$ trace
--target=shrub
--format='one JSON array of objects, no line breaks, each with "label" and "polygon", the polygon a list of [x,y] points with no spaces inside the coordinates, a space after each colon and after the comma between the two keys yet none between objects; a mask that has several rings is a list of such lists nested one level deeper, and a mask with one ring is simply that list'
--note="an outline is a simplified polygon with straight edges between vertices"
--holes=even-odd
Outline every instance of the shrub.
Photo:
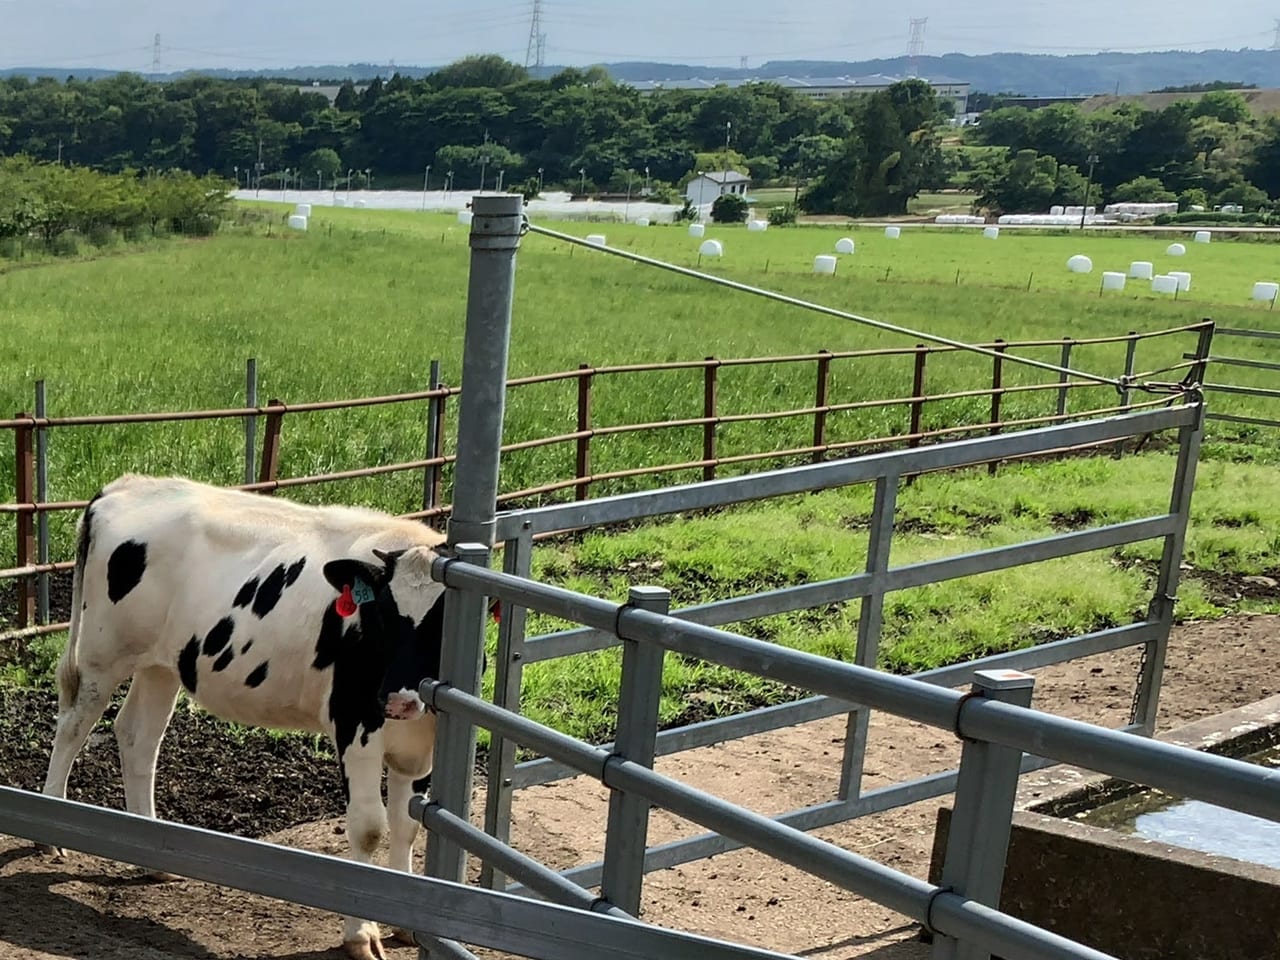
[{"label": "shrub", "polygon": [[717,223],[736,223],[746,221],[748,213],[748,205],[745,199],[737,194],[722,194],[713,201],[711,212],[711,219]]},{"label": "shrub", "polygon": [[772,225],[788,225],[796,223],[798,212],[795,204],[788,202],[770,209],[768,213],[768,222]]}]

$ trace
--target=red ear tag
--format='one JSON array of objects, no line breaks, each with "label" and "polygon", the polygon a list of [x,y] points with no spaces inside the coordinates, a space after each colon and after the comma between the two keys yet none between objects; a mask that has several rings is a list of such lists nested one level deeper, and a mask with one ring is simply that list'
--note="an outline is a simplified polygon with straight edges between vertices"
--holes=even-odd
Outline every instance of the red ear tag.
[{"label": "red ear tag", "polygon": [[339,616],[345,618],[353,616],[358,609],[352,594],[352,588],[349,584],[344,586],[341,594],[335,602],[334,607]]},{"label": "red ear tag", "polygon": [[501,616],[502,610],[501,605],[501,601],[495,601],[492,607],[491,614],[495,623],[501,623]]}]

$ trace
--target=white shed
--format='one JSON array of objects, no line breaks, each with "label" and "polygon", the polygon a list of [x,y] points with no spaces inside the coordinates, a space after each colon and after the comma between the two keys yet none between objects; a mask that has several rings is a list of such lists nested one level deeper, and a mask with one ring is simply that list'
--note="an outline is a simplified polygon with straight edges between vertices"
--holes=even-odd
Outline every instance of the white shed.
[{"label": "white shed", "polygon": [[713,202],[717,197],[723,194],[745,195],[751,184],[750,177],[735,171],[701,172],[687,184],[685,196],[694,205],[701,205]]}]

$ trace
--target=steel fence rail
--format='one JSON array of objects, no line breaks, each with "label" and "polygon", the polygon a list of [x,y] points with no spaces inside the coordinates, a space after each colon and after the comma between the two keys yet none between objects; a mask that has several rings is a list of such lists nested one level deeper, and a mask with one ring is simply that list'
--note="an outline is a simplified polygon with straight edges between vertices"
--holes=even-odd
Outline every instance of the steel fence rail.
[{"label": "steel fence rail", "polygon": [[639,921],[535,901],[515,895],[474,888],[317,853],[280,846],[0,786],[0,833],[22,838],[342,914],[355,913],[375,921],[540,960],[596,960],[603,955],[631,960],[784,960],[782,954],[655,927]]},{"label": "steel fence rail", "polygon": [[[943,934],[964,937],[989,946],[1008,960],[1115,960],[1107,954],[1096,951],[989,908],[970,910],[967,898],[898,871],[755,812],[707,794],[619,756],[608,753],[438,681],[425,681],[419,691],[425,702],[442,712],[455,714],[509,738],[537,748],[595,778],[607,787],[640,796],[652,803],[853,892],[857,892]],[[949,904],[940,910],[939,901]]]},{"label": "steel fence rail", "polygon": [[[995,705],[931,684],[817,656],[764,641],[646,611],[443,557],[433,563],[432,578],[454,589],[486,595],[555,616],[610,630],[627,639],[656,644],[664,649],[782,682],[847,702],[878,709],[970,737],[1018,748],[1034,755],[1120,777],[1271,820],[1280,822],[1280,774],[1245,762],[1165,744],[1005,704]],[[528,745],[562,747],[557,741],[539,740]]]}]

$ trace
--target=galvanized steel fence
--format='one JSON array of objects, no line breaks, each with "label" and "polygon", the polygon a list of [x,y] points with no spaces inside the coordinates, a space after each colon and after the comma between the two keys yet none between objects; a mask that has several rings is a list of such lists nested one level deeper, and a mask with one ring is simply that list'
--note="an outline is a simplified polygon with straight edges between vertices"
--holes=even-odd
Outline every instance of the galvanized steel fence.
[{"label": "galvanized steel fence", "polygon": [[[1162,408],[594,500],[496,514],[515,259],[524,227],[518,195],[475,198],[455,497],[448,533],[453,556],[437,561],[431,574],[447,588],[440,676],[423,682],[420,693],[439,711],[432,792],[410,806],[430,831],[425,879],[0,788],[0,831],[416,929],[435,955],[467,958],[463,942],[534,957],[763,957],[768,953],[650,927],[617,915],[637,912],[645,871],[746,844],[915,919],[934,935],[934,957],[1104,960],[1105,955],[999,912],[997,907],[1018,772],[1038,763],[1063,761],[1280,822],[1280,772],[1031,711],[1032,678],[1020,670],[1137,643],[1146,651],[1132,729],[1152,729],[1205,411],[1196,379],[1204,362]],[[866,570],[844,578],[671,612],[667,591],[636,586],[621,604],[532,581],[527,574],[535,535],[855,483],[875,483],[876,495]],[[890,565],[895,493],[906,476],[1121,441],[1176,430],[1178,454],[1169,508],[1156,516],[918,564]],[[1144,621],[911,678],[874,670],[884,596],[893,590],[1151,539],[1163,544],[1151,605]],[[838,712],[850,717],[839,797],[830,804],[771,819],[694,789],[650,769],[659,753]],[[559,874],[505,844],[505,812],[516,769],[535,770],[543,783],[572,771],[595,777],[611,790],[604,861]],[[618,741],[600,748],[519,717],[520,667],[525,661],[622,643],[624,649]],[[667,651],[771,678],[811,692],[811,699],[739,722],[719,721],[667,735],[656,730],[663,660]],[[954,789],[955,809],[940,885],[933,885],[811,836],[805,830]],[[861,794],[861,752],[872,708],[952,731],[964,744],[958,772]],[[715,628],[719,625],[780,610],[851,599],[862,602],[856,663],[841,663]],[[650,806],[659,805],[714,832],[669,848],[646,848]],[[478,697],[488,597],[504,601],[495,704]],[[485,832],[469,822],[477,724],[493,732]],[[504,891],[463,888],[467,852],[486,860],[490,885],[509,874],[529,892],[570,907],[531,902]],[[582,629],[540,638],[523,637],[523,611],[536,610],[582,625]],[[540,752],[546,759],[513,769],[516,742]],[[504,541],[504,573],[487,569],[492,548]],[[968,693],[947,689],[973,678]]]}]

